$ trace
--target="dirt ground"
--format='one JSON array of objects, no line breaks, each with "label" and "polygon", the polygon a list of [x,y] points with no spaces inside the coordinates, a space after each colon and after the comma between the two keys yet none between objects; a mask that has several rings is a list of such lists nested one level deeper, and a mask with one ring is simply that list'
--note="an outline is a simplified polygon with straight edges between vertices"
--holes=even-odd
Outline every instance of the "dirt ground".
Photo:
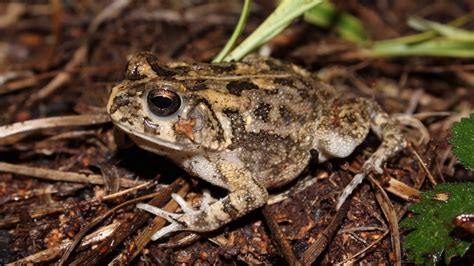
[{"label": "dirt ground", "polygon": [[[165,159],[135,147],[119,150],[114,142],[113,127],[105,114],[105,107],[111,88],[123,79],[127,61],[134,53],[153,50],[162,61],[209,62],[226,43],[240,15],[241,1],[171,0],[123,1],[96,1],[22,0],[24,1],[0,1],[0,126],[39,118],[82,115],[75,125],[30,131],[12,138],[0,138],[0,263],[65,263],[60,258],[70,244],[84,234],[85,238],[73,249],[66,263],[89,265],[109,263],[207,265],[264,264],[284,265],[349,263],[410,264],[403,249],[403,240],[406,230],[397,226],[397,221],[407,214],[407,205],[416,200],[419,190],[430,190],[437,182],[472,182],[474,175],[458,164],[448,143],[451,125],[471,113],[474,102],[474,61],[470,59],[424,57],[390,58],[369,58],[360,55],[356,46],[339,38],[333,31],[319,28],[299,20],[267,45],[273,57],[300,65],[340,89],[374,99],[389,113],[398,113],[420,120],[427,129],[411,124],[403,128],[412,145],[388,162],[383,175],[364,181],[349,202],[337,213],[334,208],[337,196],[377,146],[377,138],[372,134],[350,157],[309,166],[307,171],[293,183],[271,192],[274,196],[268,205],[214,232],[198,236],[184,232],[157,242],[148,240],[153,230],[164,225],[163,221],[135,208],[135,203],[148,201],[173,211],[177,204],[169,202],[171,192],[177,192],[189,202],[199,204],[204,187],[210,189],[215,197],[223,196],[225,192],[187,174]],[[474,11],[474,1],[343,0],[334,2],[339,9],[351,13],[361,20],[371,38],[377,41],[416,33],[405,23],[410,16],[417,16],[445,23]],[[274,1],[255,1],[242,39],[254,30],[273,9]],[[471,263],[467,255],[455,262]],[[396,250],[397,244],[402,247],[400,255]],[[465,28],[474,29],[473,23]]]}]

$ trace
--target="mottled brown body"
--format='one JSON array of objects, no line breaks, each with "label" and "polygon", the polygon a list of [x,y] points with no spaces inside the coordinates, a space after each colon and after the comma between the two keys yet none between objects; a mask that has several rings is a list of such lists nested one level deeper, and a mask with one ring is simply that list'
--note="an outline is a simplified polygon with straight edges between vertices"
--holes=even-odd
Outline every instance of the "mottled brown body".
[{"label": "mottled brown body", "polygon": [[406,144],[391,117],[380,109],[376,103],[362,98],[353,98],[339,94],[332,86],[316,79],[299,67],[270,58],[248,57],[242,62],[211,64],[192,64],[178,63],[160,64],[154,54],[142,53],[135,56],[130,62],[125,80],[114,88],[109,101],[108,110],[114,123],[125,132],[141,147],[170,158],[189,172],[230,191],[228,196],[212,204],[206,209],[176,217],[177,222],[167,231],[157,232],[158,237],[171,231],[181,230],[210,231],[264,204],[267,198],[267,188],[279,186],[295,178],[306,168],[312,154],[317,154],[320,162],[330,158],[348,156],[365,138],[371,128],[383,139],[381,147],[365,165],[364,172],[375,170],[379,172],[381,164]]}]

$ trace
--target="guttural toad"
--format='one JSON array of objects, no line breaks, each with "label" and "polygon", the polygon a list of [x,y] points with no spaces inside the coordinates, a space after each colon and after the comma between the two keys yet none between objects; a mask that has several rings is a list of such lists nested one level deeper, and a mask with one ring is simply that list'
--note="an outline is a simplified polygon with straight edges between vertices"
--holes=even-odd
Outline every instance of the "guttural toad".
[{"label": "guttural toad", "polygon": [[108,111],[114,124],[129,135],[134,142],[142,148],[169,158],[188,172],[229,191],[227,196],[209,205],[204,204],[200,210],[193,210],[185,206],[183,200],[178,199],[185,214],[172,214],[148,205],[139,206],[167,219],[172,223],[156,233],[152,239],[157,239],[173,231],[185,230],[201,232],[213,230],[265,204],[268,197],[267,189],[283,185],[298,176],[305,168],[313,156],[320,162],[336,157],[342,158],[351,154],[357,146],[363,142],[371,129],[382,141],[379,147],[364,164],[362,170],[346,188],[340,197],[337,208],[370,171],[382,173],[381,166],[387,159],[406,146],[406,141],[397,126],[396,120],[382,110],[376,102],[339,93],[335,88],[317,79],[301,68],[275,59],[250,56],[240,62],[210,64],[160,63],[155,55],[148,53],[140,53],[131,58],[125,80],[113,88],[108,104]]}]

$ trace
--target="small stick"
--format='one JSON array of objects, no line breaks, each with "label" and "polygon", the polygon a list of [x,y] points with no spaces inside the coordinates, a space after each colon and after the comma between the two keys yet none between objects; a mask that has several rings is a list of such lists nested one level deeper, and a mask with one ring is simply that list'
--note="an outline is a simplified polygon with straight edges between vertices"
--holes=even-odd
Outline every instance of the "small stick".
[{"label": "small stick", "polygon": [[[150,181],[149,182],[145,182],[134,187],[124,190],[120,191],[116,193],[97,198],[93,198],[84,202],[79,203],[80,205],[87,204],[93,204],[96,202],[109,201],[125,195],[126,194],[131,193],[138,190],[150,188],[154,182]],[[63,212],[67,207],[64,205],[53,205],[49,204],[38,209],[35,208],[29,211],[29,216],[33,219],[41,218],[41,217],[55,213]],[[20,222],[20,215],[15,215],[4,219],[0,219],[0,228],[6,225],[13,224]]]},{"label": "small stick", "polygon": [[286,240],[283,232],[279,228],[277,223],[271,214],[269,205],[265,205],[262,212],[264,213],[265,220],[269,228],[271,233],[276,241],[278,246],[284,257],[287,261],[289,265],[294,266],[298,266],[302,265],[297,259],[293,250],[289,243]]},{"label": "small stick", "polygon": [[351,200],[352,194],[341,206],[329,224],[324,231],[320,233],[313,244],[304,252],[302,262],[303,265],[312,265],[319,256],[326,248],[330,241],[334,236],[346,216],[350,206]]},{"label": "small stick", "polygon": [[17,139],[10,140],[9,137],[19,134],[45,129],[56,128],[60,127],[81,126],[85,126],[101,124],[110,122],[109,116],[105,114],[100,114],[96,115],[82,115],[64,116],[44,118],[30,120],[23,122],[19,122],[4,126],[0,126],[0,145],[5,144],[11,144],[19,140]]},{"label": "small stick", "polygon": [[[129,243],[131,244],[124,249],[126,250],[111,260],[108,265],[126,265],[130,263],[143,249],[151,240],[151,236],[165,225],[167,221],[161,217],[157,216],[152,221],[150,225],[135,238]],[[170,200],[162,209],[168,212],[173,212],[177,209],[178,205],[174,200]],[[189,183],[184,183],[180,189],[177,194],[183,197],[189,191],[190,187]]]},{"label": "small stick", "polygon": [[[6,264],[6,266],[24,265],[37,264],[48,261],[60,255],[61,255],[62,251],[73,241],[68,239],[64,241],[58,245],[52,247],[38,252],[13,262]],[[110,236],[116,229],[119,225],[119,222],[115,222],[108,225],[100,228],[100,229],[84,237],[84,240],[79,247],[83,248],[94,245],[102,241]]]},{"label": "small stick", "polygon": [[375,189],[375,196],[385,216],[389,223],[389,229],[391,237],[392,247],[395,253],[395,260],[396,258],[395,265],[397,266],[401,266],[401,255],[400,236],[398,222],[397,214],[392,203],[391,203],[390,199],[387,194],[377,180],[369,173],[368,178],[372,185]]},{"label": "small stick", "polygon": [[96,218],[86,225],[75,237],[72,243],[67,247],[58,263],[60,265],[64,265],[68,258],[71,253],[88,231],[119,209],[131,204],[134,203],[158,196],[163,193],[160,191],[129,200],[116,206],[105,213]]},{"label": "small stick", "polygon": [[[100,175],[90,174],[83,174],[72,172],[63,171],[20,165],[12,164],[4,162],[0,162],[0,171],[5,172],[36,177],[42,179],[54,181],[62,181],[71,182],[92,184],[101,185],[105,184],[104,178]],[[119,178],[120,186],[130,188],[143,183],[143,181],[139,181],[123,178]]]},{"label": "small stick", "polygon": [[413,145],[410,145],[408,146],[410,150],[415,156],[419,163],[419,164],[423,169],[427,175],[428,179],[434,187],[437,183],[434,178],[433,176],[422,159],[419,155],[417,151],[411,146]]},{"label": "small stick", "polygon": [[[88,251],[78,256],[76,260],[69,263],[71,265],[99,265],[103,258],[108,256],[112,252],[117,250],[122,245],[123,241],[132,235],[144,225],[152,216],[152,214],[142,210],[136,210],[130,217],[123,221],[121,223],[114,234],[101,243],[94,249]],[[172,192],[177,192],[182,187],[184,180],[181,178],[177,178],[173,183],[168,186],[159,188],[160,194],[148,202],[148,204],[158,207],[163,206],[169,199]],[[127,252],[127,248],[126,250],[122,252]]]},{"label": "small stick", "polygon": [[340,262],[333,264],[338,266],[341,265],[352,265],[354,264],[353,260],[361,255],[378,243],[383,240],[385,236],[389,233],[389,230],[387,230],[381,237],[376,240],[372,242],[363,249],[350,257]]}]

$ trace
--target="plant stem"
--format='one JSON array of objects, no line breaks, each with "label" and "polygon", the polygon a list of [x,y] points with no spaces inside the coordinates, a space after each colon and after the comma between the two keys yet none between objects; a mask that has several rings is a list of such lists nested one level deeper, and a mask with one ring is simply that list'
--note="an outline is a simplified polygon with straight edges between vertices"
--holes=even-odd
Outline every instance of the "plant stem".
[{"label": "plant stem", "polygon": [[221,62],[229,53],[232,48],[234,47],[237,40],[244,28],[250,11],[251,0],[244,0],[244,4],[242,10],[242,12],[237,25],[233,33],[228,41],[224,47],[219,53],[213,60],[212,62],[215,63]]}]

